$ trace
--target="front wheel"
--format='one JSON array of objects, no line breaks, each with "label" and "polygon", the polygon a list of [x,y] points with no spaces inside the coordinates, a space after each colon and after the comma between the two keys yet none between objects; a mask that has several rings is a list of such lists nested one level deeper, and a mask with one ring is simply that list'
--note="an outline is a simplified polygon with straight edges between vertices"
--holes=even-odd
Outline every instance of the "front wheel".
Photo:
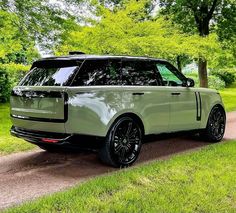
[{"label": "front wheel", "polygon": [[211,111],[209,115],[209,116],[206,128],[203,132],[202,135],[203,139],[205,139],[208,141],[213,142],[217,142],[221,141],[224,135],[225,130],[226,118],[225,112],[223,108],[220,106],[214,106]]},{"label": "front wheel", "polygon": [[133,118],[129,117],[121,117],[113,124],[108,133],[104,144],[99,153],[100,159],[105,163],[111,165],[115,167],[126,167],[130,165],[136,161],[140,152],[142,143],[142,138],[143,134],[140,125]]}]

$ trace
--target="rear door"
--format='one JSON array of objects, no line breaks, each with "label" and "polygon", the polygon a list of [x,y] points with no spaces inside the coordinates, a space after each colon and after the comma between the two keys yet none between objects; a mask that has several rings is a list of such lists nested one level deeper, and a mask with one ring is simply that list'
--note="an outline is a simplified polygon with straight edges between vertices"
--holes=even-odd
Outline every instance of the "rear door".
[{"label": "rear door", "polygon": [[183,86],[183,82],[185,78],[177,69],[167,62],[157,62],[156,65],[160,74],[161,74],[163,81],[163,85],[166,91],[166,95],[170,97],[170,131],[177,131],[197,129],[199,128],[200,122],[198,121],[196,116],[197,112],[195,90],[196,89]]},{"label": "rear door", "polygon": [[33,130],[53,132],[65,132],[65,128],[64,124],[67,120],[68,112],[67,102],[68,96],[66,92],[66,85],[70,80],[73,76],[79,66],[77,63],[62,63],[59,61],[58,63],[54,61],[50,63],[48,62],[41,62],[34,65],[31,70],[24,78],[20,83],[20,85],[14,88],[12,92],[10,100],[11,106],[11,115],[14,126],[26,129]]},{"label": "rear door", "polygon": [[167,94],[165,88],[161,86],[161,82],[155,67],[155,63],[150,60],[139,60],[123,59],[122,64],[122,82],[127,100],[132,103],[131,107],[135,110],[136,113],[140,115],[144,123],[145,129],[145,134],[152,134],[166,132],[168,131],[170,110],[170,103],[169,105],[170,98]]}]

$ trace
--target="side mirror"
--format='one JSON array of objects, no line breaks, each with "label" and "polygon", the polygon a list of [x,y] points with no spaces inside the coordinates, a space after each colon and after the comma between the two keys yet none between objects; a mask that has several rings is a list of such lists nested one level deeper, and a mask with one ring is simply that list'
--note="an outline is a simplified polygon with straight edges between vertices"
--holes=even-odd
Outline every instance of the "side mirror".
[{"label": "side mirror", "polygon": [[187,78],[184,84],[185,87],[194,87],[195,83],[193,79],[189,78]]}]

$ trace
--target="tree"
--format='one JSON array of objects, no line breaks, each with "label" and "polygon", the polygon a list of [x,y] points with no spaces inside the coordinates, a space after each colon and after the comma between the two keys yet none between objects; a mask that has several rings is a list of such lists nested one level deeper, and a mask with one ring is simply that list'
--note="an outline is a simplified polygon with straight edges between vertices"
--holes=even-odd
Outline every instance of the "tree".
[{"label": "tree", "polygon": [[91,26],[80,27],[80,29],[68,32],[66,34],[61,41],[55,48],[55,53],[59,55],[67,53],[72,50],[79,50],[89,54],[102,54],[129,55],[161,57],[166,58],[176,63],[176,56],[180,55],[193,58],[197,58],[199,54],[210,60],[219,50],[219,46],[214,33],[208,37],[201,37],[197,35],[189,35],[184,33],[170,22],[160,17],[155,19],[145,19],[146,15],[146,1],[141,1],[138,3],[135,1],[130,1],[121,8],[111,11],[108,9],[103,8],[101,20],[95,24]]},{"label": "tree", "polygon": [[[192,1],[186,0],[161,0],[160,4],[163,9],[163,14],[171,15],[172,13],[174,21],[181,24],[183,29],[187,32],[191,32],[192,33],[197,32],[202,37],[207,37],[210,33],[210,32],[215,30],[217,25],[222,19],[226,20],[230,20],[229,17],[234,17],[234,22],[236,17],[235,8],[236,8],[235,1],[231,0],[190,0]],[[200,86],[204,87],[208,87],[207,72],[207,60],[201,55],[199,55],[198,64],[199,68],[199,72]],[[231,24],[227,26],[225,25],[223,26],[228,29],[228,30],[235,26]],[[227,14],[230,13],[232,14],[230,16]],[[227,9],[228,13],[225,13]]]},{"label": "tree", "polygon": [[[71,28],[73,23],[75,27],[77,26],[76,22],[81,16],[77,14],[72,14],[71,9],[68,9],[71,5],[74,0],[51,1],[49,0],[2,0],[0,3],[0,10],[14,14],[17,19],[13,24],[14,26],[18,28],[19,35],[22,35],[21,39],[29,42],[34,42],[34,45],[36,45],[42,49],[49,49],[57,42],[59,37],[62,32]],[[81,1],[78,0],[78,4],[74,6],[76,8]]]},{"label": "tree", "polygon": [[8,63],[13,62],[18,63],[22,63],[26,64],[30,63],[39,56],[38,52],[35,47],[35,42],[29,41],[31,40],[26,40],[24,36],[25,35],[20,32],[19,32],[17,24],[19,21],[18,17],[13,13],[1,10],[0,11],[0,27],[1,25],[0,32],[0,63]]},{"label": "tree", "polygon": [[0,27],[1,25],[0,32],[0,58],[4,58],[6,55],[20,50],[22,46],[20,40],[18,39],[18,35],[17,28],[13,25],[11,20],[13,20],[17,18],[14,14],[11,14],[7,12],[3,11],[0,10]]}]

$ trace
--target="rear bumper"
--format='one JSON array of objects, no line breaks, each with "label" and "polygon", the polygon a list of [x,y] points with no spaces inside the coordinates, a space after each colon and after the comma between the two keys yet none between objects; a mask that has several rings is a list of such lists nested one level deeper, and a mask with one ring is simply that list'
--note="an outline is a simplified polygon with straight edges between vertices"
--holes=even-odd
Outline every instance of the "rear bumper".
[{"label": "rear bumper", "polygon": [[13,126],[12,125],[11,131],[10,129],[11,135],[16,137],[21,138],[31,143],[35,144],[39,146],[41,145],[50,144],[50,146],[60,146],[69,148],[90,149],[88,150],[94,149],[98,149],[102,146],[104,138],[88,136],[71,134],[58,133],[46,132],[31,130],[20,128]]},{"label": "rear bumper", "polygon": [[32,143],[39,144],[51,143],[59,145],[68,144],[70,141],[73,135],[71,134],[54,133],[48,132],[36,131],[32,130],[28,130],[12,126],[11,130],[10,131],[13,136],[21,138],[27,141]]}]

